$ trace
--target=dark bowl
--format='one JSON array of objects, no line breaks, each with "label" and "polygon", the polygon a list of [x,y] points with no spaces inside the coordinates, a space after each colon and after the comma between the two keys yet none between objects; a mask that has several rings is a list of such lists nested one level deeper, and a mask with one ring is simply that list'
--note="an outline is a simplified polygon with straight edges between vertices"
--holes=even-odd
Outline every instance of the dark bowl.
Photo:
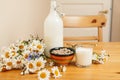
[{"label": "dark bowl", "polygon": [[[52,48],[50,51],[50,55],[52,59],[56,64],[61,65],[65,65],[69,64],[72,60],[74,56],[75,52],[75,50],[71,48],[67,47],[54,47],[56,48]],[[53,51],[60,50],[62,49],[66,49],[72,52],[73,53],[68,53],[70,54],[66,53],[65,54],[61,53],[57,54],[53,53]],[[64,51],[63,50],[63,52],[64,52]]]}]

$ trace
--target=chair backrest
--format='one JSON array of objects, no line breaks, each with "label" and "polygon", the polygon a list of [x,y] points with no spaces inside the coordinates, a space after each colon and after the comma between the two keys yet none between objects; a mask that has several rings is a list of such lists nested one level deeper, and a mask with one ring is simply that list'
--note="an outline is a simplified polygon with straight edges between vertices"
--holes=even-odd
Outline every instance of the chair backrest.
[{"label": "chair backrest", "polygon": [[105,15],[89,15],[85,16],[63,16],[62,20],[63,18],[63,22],[64,28],[98,28],[98,35],[96,36],[88,36],[74,37],[64,37],[64,41],[77,41],[75,40],[79,41],[83,40],[81,41],[86,40],[98,40],[96,41],[101,42],[103,38],[102,37],[103,32],[102,31],[102,27],[106,24],[106,20]]}]

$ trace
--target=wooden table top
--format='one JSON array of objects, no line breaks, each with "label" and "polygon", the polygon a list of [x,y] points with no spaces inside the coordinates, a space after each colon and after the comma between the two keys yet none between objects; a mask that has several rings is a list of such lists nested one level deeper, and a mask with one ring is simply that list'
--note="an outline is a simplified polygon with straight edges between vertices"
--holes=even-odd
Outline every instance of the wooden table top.
[{"label": "wooden table top", "polygon": [[[62,77],[57,79],[56,80],[120,80],[120,42],[103,42],[99,43],[94,43],[98,45],[96,46],[92,46],[94,47],[94,51],[97,52],[101,51],[103,49],[107,51],[107,52],[110,56],[107,62],[104,63],[106,64],[93,64],[89,67],[83,68],[77,67],[73,64],[68,65],[67,67],[67,71],[63,73],[62,71],[61,75],[62,73]],[[11,70],[13,71],[1,72],[0,73],[0,80],[38,80],[37,75],[38,74],[32,74],[21,76],[20,74],[21,70]],[[55,80],[55,79],[54,78],[50,78],[50,80]]]}]

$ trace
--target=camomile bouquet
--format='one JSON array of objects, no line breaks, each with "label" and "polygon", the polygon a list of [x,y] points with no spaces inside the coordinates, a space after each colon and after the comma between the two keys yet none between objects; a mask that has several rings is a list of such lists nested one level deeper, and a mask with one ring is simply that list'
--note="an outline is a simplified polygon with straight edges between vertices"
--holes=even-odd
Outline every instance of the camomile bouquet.
[{"label": "camomile bouquet", "polygon": [[[43,39],[41,39],[37,36],[38,37],[31,36],[30,39],[26,40],[19,40],[14,43],[9,45],[9,46],[2,49],[0,53],[0,71],[3,72],[15,69],[20,69],[21,71],[21,75],[37,73],[38,75],[38,80],[49,80],[50,78],[51,77],[58,78],[62,76],[60,72],[61,70],[61,72],[65,72],[66,71],[66,67],[65,66],[61,66],[59,71],[59,67],[57,66],[53,66],[54,64],[55,63],[51,60],[47,60],[47,58],[44,54],[44,49],[45,51],[46,46],[43,41]],[[51,70],[48,70],[46,66],[51,66]]]},{"label": "camomile bouquet", "polygon": [[38,37],[31,36],[31,38],[27,40],[19,40],[7,47],[8,48],[4,48],[1,50],[0,61],[0,71],[6,71],[14,69],[20,69],[22,70],[21,74],[25,74],[34,73],[39,70],[40,70],[45,67],[46,59],[45,60],[44,50],[46,46],[45,45],[43,41],[43,40]]}]

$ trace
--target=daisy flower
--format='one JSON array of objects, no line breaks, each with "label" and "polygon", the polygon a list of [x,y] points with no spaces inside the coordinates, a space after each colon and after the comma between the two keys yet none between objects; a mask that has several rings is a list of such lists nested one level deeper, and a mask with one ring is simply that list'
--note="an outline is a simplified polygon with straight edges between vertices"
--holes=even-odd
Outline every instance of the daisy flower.
[{"label": "daisy flower", "polygon": [[11,70],[13,68],[14,60],[15,59],[5,59],[5,63],[6,67],[7,70]]},{"label": "daisy flower", "polygon": [[18,48],[15,44],[15,43],[11,44],[10,43],[9,49],[10,47],[11,51],[17,52],[18,50]]},{"label": "daisy flower", "polygon": [[92,60],[97,60],[98,59],[98,55],[95,53],[93,53]]},{"label": "daisy flower", "polygon": [[50,72],[46,69],[39,71],[38,74],[38,79],[41,80],[49,80],[50,76]]},{"label": "daisy flower", "polygon": [[41,42],[37,45],[36,45],[39,52],[43,52],[45,48],[45,44]]},{"label": "daisy flower", "polygon": [[100,54],[94,53],[92,59],[93,63],[95,63],[104,64],[108,58],[109,57],[108,53],[107,55],[105,50],[102,50]]},{"label": "daisy flower", "polygon": [[27,64],[27,68],[29,72],[34,73],[36,72],[36,68],[35,64],[33,60],[29,61]]},{"label": "daisy flower", "polygon": [[109,56],[106,52],[106,50],[102,50],[100,55],[99,58],[101,58],[103,62],[103,63],[107,61]]},{"label": "daisy flower", "polygon": [[18,48],[22,50],[23,48],[24,50],[24,44],[22,42],[24,41],[20,41],[20,43],[19,41],[17,45],[18,47]]},{"label": "daisy flower", "polygon": [[31,44],[30,45],[30,50],[37,52],[43,52],[44,50],[44,44],[38,40],[33,40]]},{"label": "daisy flower", "polygon": [[61,75],[59,70],[57,66],[56,66],[51,69],[53,74],[53,77],[55,77],[55,79],[61,77],[63,75]]},{"label": "daisy flower", "polygon": [[35,65],[36,63],[37,70],[39,70],[45,67],[46,60],[43,59],[43,57],[39,57],[41,58],[35,60]]},{"label": "daisy flower", "polygon": [[6,48],[2,51],[4,59],[5,58],[15,57],[17,54],[15,50],[16,49],[12,49],[9,47],[7,48]]},{"label": "daisy flower", "polygon": [[23,55],[24,59],[28,59],[30,51],[28,50],[26,50],[22,53],[25,53]]},{"label": "daisy flower", "polygon": [[11,57],[10,52],[11,54],[11,50],[8,48],[4,50],[3,53],[3,57],[6,58],[10,58]]},{"label": "daisy flower", "polygon": [[23,67],[23,63],[21,59],[18,58],[16,59],[15,60],[13,67],[17,69],[21,69]]},{"label": "daisy flower", "polygon": [[7,65],[0,64],[0,72],[2,72],[7,71],[6,66]]},{"label": "daisy flower", "polygon": [[17,53],[13,50],[12,50],[10,54],[11,56],[15,57]]}]

